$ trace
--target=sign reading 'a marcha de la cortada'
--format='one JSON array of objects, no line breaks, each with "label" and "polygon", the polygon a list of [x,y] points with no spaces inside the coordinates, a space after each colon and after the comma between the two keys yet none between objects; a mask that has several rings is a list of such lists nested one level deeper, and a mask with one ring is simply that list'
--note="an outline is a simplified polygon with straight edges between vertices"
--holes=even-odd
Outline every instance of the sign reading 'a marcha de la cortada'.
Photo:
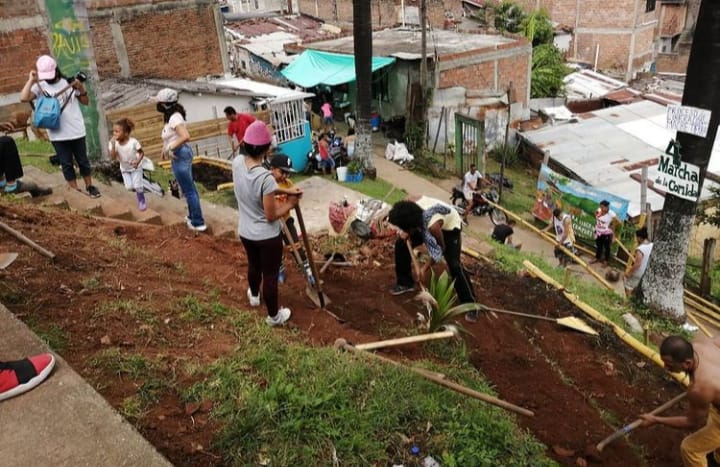
[{"label": "sign reading 'a marcha de la cortada'", "polygon": [[678,165],[675,164],[672,156],[668,155],[660,155],[660,159],[657,168],[657,173],[654,179],[654,188],[669,194],[691,201],[697,201],[700,193],[700,169],[698,166],[681,161]]}]

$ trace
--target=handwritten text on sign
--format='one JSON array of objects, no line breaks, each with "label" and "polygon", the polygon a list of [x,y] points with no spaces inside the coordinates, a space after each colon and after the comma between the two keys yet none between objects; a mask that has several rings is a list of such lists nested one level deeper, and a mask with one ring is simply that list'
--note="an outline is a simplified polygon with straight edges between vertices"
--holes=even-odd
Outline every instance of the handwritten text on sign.
[{"label": "handwritten text on sign", "polygon": [[683,162],[678,165],[674,165],[672,156],[660,155],[660,160],[657,169],[657,173],[654,179],[654,188],[669,194],[691,201],[697,201],[700,190],[700,167]]},{"label": "handwritten text on sign", "polygon": [[667,128],[672,129],[702,137],[706,137],[711,116],[711,111],[694,107],[687,106],[669,105],[667,108]]}]

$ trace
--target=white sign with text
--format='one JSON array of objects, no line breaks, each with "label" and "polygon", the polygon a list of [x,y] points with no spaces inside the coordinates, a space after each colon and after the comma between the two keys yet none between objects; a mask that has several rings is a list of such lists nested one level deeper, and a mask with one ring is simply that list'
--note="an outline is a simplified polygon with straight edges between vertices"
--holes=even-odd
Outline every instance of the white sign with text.
[{"label": "white sign with text", "polygon": [[674,105],[667,105],[667,128],[695,135],[701,137],[706,137],[711,116],[711,111],[694,107]]},{"label": "white sign with text", "polygon": [[668,155],[660,155],[660,159],[657,168],[657,173],[654,179],[654,188],[669,194],[691,201],[697,201],[700,193],[700,167],[682,161],[678,166],[674,164],[673,157]]}]

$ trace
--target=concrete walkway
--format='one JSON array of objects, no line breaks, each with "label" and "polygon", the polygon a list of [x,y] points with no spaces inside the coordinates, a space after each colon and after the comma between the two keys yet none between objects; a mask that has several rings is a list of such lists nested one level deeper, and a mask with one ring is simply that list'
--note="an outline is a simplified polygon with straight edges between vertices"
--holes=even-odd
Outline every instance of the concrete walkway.
[{"label": "concrete walkway", "polygon": [[[51,376],[38,387],[17,397],[0,402],[0,426],[3,434],[0,443],[0,464],[4,467],[26,467],[30,466],[115,467],[123,466],[144,467],[170,467],[170,463],[105,401],[98,393],[59,356],[55,354],[56,364]],[[4,334],[0,342],[0,360],[13,360],[49,351],[35,334],[6,308],[0,304],[0,324]]]}]

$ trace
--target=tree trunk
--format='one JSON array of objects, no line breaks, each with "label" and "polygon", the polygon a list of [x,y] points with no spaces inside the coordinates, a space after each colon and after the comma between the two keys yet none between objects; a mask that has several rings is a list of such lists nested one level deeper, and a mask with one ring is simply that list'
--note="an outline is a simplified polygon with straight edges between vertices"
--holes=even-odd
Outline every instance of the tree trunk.
[{"label": "tree trunk", "polygon": [[[712,111],[706,138],[679,132],[677,139],[681,146],[681,160],[701,167],[700,187],[703,183],[720,119],[720,1],[702,0],[689,60],[682,104]],[[678,322],[684,322],[686,318],[683,303],[683,281],[691,231],[694,226],[696,203],[668,194],[665,199],[662,215],[648,266],[637,293],[649,308]]]},{"label": "tree trunk", "polygon": [[359,157],[366,169],[374,168],[372,156],[372,134],[370,124],[372,96],[372,73],[371,69],[372,49],[371,6],[369,0],[353,0],[353,27],[355,67],[357,91],[356,114],[356,136],[355,157]]}]

